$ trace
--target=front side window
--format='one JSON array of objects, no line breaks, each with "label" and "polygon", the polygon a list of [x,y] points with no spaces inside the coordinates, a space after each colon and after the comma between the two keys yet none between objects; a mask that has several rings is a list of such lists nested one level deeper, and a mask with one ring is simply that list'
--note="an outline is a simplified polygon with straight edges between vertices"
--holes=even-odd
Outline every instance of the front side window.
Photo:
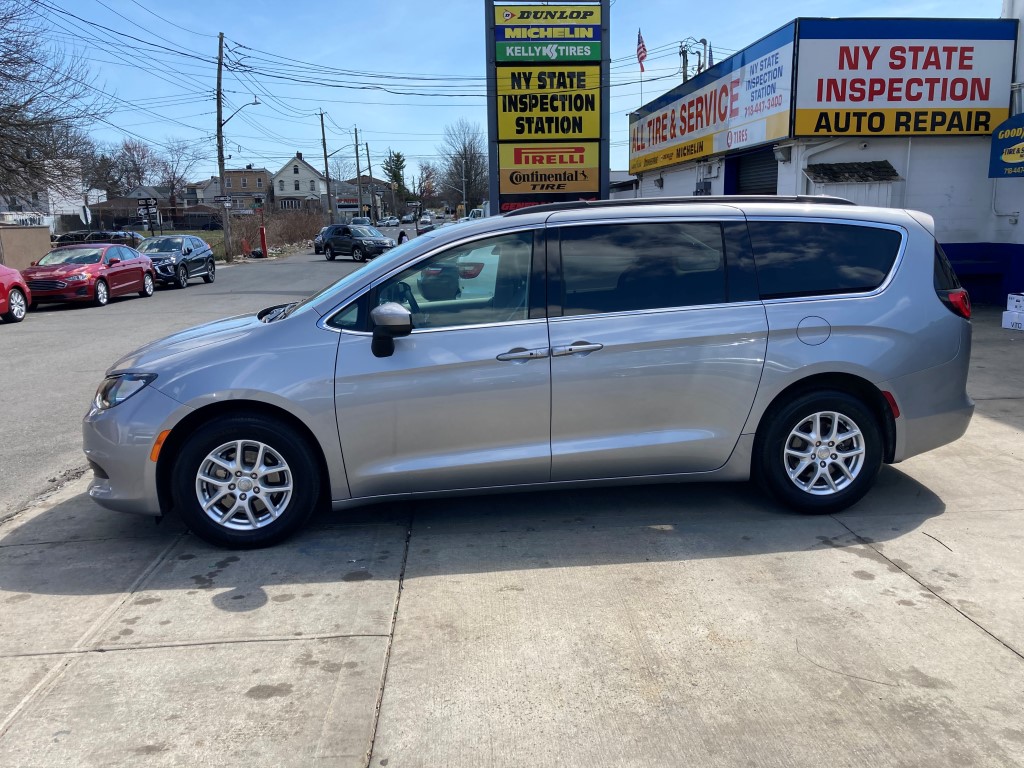
[{"label": "front side window", "polygon": [[316,191],[315,180],[311,180],[309,183],[309,188],[311,192]]},{"label": "front side window", "polygon": [[248,183],[247,177],[242,177],[241,182],[241,187],[243,188],[247,188],[247,181]]},{"label": "front side window", "polygon": [[285,187],[285,183],[283,179],[279,179],[279,191],[284,192]]},{"label": "front side window", "polygon": [[761,297],[766,299],[861,292],[871,291],[879,287],[892,268],[901,246],[902,237],[899,231],[864,225],[801,221],[754,221],[748,223]]},{"label": "front side window", "polygon": [[725,301],[725,272],[723,238],[720,224],[712,222],[662,222],[656,223],[599,225],[561,228],[560,243],[563,276],[561,301],[565,315],[581,315],[654,309],[721,303]]},{"label": "front side window", "polygon": [[436,328],[510,322],[528,319],[532,243],[532,233],[526,232],[499,236],[456,246],[403,271],[377,288],[371,302],[377,305],[391,301],[400,303],[412,312],[414,329]]},{"label": "front side window", "polygon": [[294,190],[299,192],[300,188],[300,181],[295,179],[294,184]]},{"label": "front side window", "polygon": [[232,181],[230,177],[225,178],[225,185],[228,189],[232,188]]}]

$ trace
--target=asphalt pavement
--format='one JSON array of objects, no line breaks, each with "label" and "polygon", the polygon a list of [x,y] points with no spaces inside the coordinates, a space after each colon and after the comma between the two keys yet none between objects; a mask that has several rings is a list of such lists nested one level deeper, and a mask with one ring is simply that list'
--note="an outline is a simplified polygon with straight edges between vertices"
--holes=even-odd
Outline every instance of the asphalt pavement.
[{"label": "asphalt pavement", "polygon": [[[173,517],[163,522],[105,511],[84,496],[84,478],[35,499],[0,528],[0,766],[653,766],[1019,766],[1024,764],[1024,558],[1024,334],[1001,330],[997,310],[978,310],[969,390],[979,406],[967,435],[952,445],[883,470],[875,490],[841,515],[803,517],[784,511],[747,484],[662,486],[494,496],[398,503],[318,515],[309,529],[280,547],[250,552],[218,551],[187,533]],[[105,310],[57,310],[14,327],[28,356],[28,392],[31,420],[45,418],[52,443],[35,454],[47,477],[74,463],[78,420],[103,369],[117,354],[165,330],[294,298],[350,266],[308,254],[223,269],[216,284],[116,303]],[[85,349],[44,364],[62,337],[52,326],[67,316]],[[7,418],[0,430],[3,462],[17,454],[7,444],[32,445]],[[52,405],[59,398],[78,400],[65,412]],[[3,494],[14,504],[5,471]]]}]

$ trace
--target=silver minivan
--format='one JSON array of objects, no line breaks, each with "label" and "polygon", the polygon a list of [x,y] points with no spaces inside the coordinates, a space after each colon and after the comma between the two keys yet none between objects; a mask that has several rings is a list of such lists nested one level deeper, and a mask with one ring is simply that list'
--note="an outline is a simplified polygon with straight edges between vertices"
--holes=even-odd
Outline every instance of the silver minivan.
[{"label": "silver minivan", "polygon": [[756,479],[784,504],[804,512],[832,512],[853,504],[869,490],[882,462],[893,463],[956,440],[967,429],[974,407],[965,390],[971,346],[970,302],[937,242],[931,217],[920,212],[855,206],[833,198],[708,197],[559,203],[430,232],[391,251],[305,300],[197,327],[149,344],[117,362],[108,372],[84,421],[84,448],[95,476],[88,493],[106,508],[157,515],[176,509],[194,533],[220,546],[249,547],[275,544],[300,528],[317,506],[338,508],[388,499],[603,484]]}]

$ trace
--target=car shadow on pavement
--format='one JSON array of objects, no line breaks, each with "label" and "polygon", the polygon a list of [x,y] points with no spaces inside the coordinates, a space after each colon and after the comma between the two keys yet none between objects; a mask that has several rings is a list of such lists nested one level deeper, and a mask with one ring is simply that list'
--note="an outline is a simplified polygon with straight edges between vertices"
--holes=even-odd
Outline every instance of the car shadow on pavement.
[{"label": "car shadow on pavement", "polygon": [[140,590],[155,594],[165,591],[207,595],[218,609],[235,612],[253,611],[276,599],[274,593],[294,585],[343,585],[346,590],[367,587],[376,580],[390,583],[433,575],[541,568],[590,566],[775,554],[825,547],[862,547],[874,543],[857,535],[843,520],[847,514],[899,538],[945,510],[943,500],[912,478],[894,467],[883,467],[876,489],[846,513],[820,516],[800,515],[778,506],[753,484],[677,484],[485,495],[377,504],[339,512],[321,510],[303,532],[281,545],[264,550],[233,551],[215,548],[190,535],[173,514],[158,525],[150,518],[101,510],[84,493],[38,512],[30,511],[0,528],[0,590],[13,595],[104,595]]}]

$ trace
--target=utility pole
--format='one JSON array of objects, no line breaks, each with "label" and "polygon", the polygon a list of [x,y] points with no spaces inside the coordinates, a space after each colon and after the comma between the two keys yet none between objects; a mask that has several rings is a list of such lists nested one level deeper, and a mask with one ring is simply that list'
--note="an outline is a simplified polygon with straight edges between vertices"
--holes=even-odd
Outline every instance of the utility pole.
[{"label": "utility pole", "polygon": [[358,138],[358,128],[354,126],[355,136],[355,152],[357,176],[358,202],[358,215],[363,216],[363,196],[361,179],[360,160],[360,154]]},{"label": "utility pole", "polygon": [[[221,31],[219,35],[216,92],[217,146],[219,177],[219,184],[221,192],[221,196],[225,196],[225,169],[223,129],[222,80],[224,35]],[[231,246],[230,217],[230,208],[224,207],[224,229],[225,260],[229,262],[233,261]]]},{"label": "utility pole", "polygon": [[[370,179],[371,211],[371,215],[376,202],[375,187],[373,180],[372,167],[368,143],[366,141],[365,146],[368,171],[368,175]],[[374,223],[380,217],[380,213],[378,209],[377,216],[373,217]]]},{"label": "utility pole", "polygon": [[324,114],[321,108],[320,116],[322,139],[324,157],[328,207],[329,207],[329,217],[328,224],[335,224],[335,212],[336,206],[332,194],[325,134],[324,119]]}]

